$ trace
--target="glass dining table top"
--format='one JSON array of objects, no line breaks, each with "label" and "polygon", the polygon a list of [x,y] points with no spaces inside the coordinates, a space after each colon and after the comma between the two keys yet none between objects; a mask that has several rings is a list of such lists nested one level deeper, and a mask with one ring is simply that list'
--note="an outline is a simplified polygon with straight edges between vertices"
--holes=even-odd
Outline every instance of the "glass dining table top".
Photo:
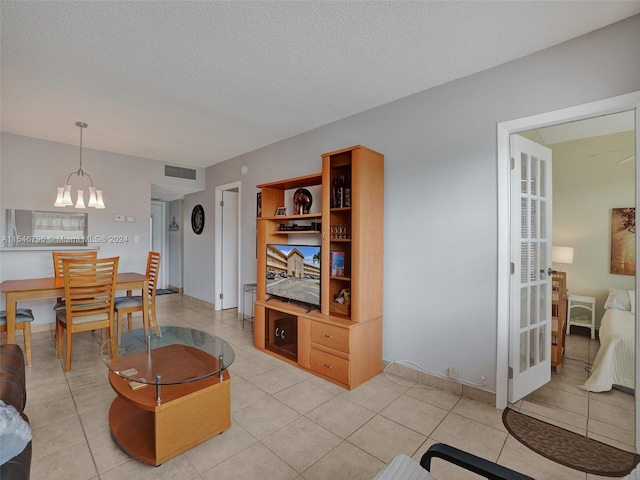
[{"label": "glass dining table top", "polygon": [[100,355],[102,360],[113,373],[125,379],[145,384],[171,385],[195,381],[221,373],[231,365],[235,357],[234,349],[222,338],[197,329],[173,326],[160,326],[158,334],[155,328],[146,328],[122,332],[120,339],[116,336],[106,340],[101,344]]}]

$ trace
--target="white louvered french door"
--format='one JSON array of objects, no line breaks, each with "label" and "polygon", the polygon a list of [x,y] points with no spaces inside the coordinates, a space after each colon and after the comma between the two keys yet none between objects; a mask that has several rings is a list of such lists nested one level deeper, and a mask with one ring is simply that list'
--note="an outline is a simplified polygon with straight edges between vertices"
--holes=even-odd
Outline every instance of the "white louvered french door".
[{"label": "white louvered french door", "polygon": [[509,402],[514,403],[549,381],[551,372],[551,226],[552,213],[551,170],[551,149],[517,135],[511,135],[511,156],[512,160],[511,181],[511,252],[512,272],[510,284],[510,305]]}]

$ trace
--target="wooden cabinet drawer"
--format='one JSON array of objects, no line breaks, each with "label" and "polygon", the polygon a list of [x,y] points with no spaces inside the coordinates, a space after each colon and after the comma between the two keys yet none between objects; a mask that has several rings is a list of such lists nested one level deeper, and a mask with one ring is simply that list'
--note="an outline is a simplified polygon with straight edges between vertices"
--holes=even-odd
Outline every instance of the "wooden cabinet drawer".
[{"label": "wooden cabinet drawer", "polygon": [[313,322],[311,328],[311,341],[317,343],[321,344],[334,349],[349,353],[349,331],[350,330],[319,322]]},{"label": "wooden cabinet drawer", "polygon": [[349,361],[321,351],[311,348],[311,368],[312,370],[345,384],[349,384]]}]

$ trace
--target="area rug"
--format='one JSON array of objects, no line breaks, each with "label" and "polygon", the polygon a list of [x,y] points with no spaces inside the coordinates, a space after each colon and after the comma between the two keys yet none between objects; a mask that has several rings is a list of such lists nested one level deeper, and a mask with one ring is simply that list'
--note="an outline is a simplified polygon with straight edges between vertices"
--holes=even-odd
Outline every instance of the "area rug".
[{"label": "area rug", "polygon": [[507,407],[502,414],[503,422],[508,431],[520,442],[537,453],[555,462],[580,471],[596,475],[615,477],[621,477],[630,473],[640,461],[640,455],[622,450],[553,425],[515,411]]},{"label": "area rug", "polygon": [[156,291],[156,295],[161,295],[177,293],[175,291],[168,289],[157,289]]}]

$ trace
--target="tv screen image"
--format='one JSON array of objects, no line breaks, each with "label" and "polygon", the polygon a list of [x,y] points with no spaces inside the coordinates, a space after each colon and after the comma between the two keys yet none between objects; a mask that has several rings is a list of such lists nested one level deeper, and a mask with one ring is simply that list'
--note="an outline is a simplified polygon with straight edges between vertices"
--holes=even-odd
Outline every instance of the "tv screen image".
[{"label": "tv screen image", "polygon": [[321,247],[317,245],[267,244],[266,291],[267,295],[291,301],[296,301],[307,305],[313,308],[318,308],[320,304],[320,269]]}]

